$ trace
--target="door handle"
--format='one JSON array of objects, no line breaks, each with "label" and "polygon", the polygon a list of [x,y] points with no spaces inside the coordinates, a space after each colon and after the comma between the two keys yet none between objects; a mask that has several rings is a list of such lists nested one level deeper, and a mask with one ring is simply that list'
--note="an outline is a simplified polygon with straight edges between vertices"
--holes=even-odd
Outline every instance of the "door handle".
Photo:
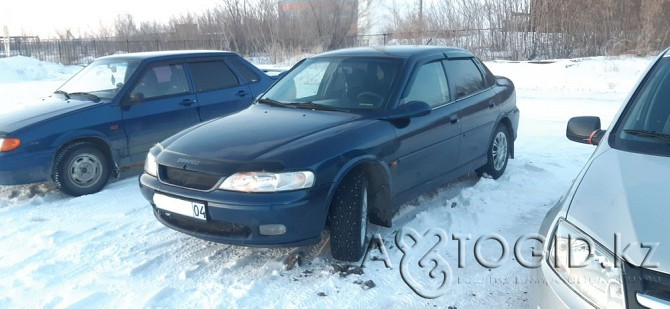
[{"label": "door handle", "polygon": [[454,114],[453,114],[449,116],[448,117],[448,118],[451,124],[456,124],[459,120],[458,115]]},{"label": "door handle", "polygon": [[241,90],[237,92],[236,95],[240,97],[243,97],[247,95],[248,94],[245,90]]},{"label": "door handle", "polygon": [[191,99],[185,99],[178,104],[184,106],[189,106],[195,103],[196,103],[196,101]]},{"label": "door handle", "polygon": [[489,102],[489,108],[494,108],[495,106],[495,102],[496,101],[492,100],[490,101]]}]

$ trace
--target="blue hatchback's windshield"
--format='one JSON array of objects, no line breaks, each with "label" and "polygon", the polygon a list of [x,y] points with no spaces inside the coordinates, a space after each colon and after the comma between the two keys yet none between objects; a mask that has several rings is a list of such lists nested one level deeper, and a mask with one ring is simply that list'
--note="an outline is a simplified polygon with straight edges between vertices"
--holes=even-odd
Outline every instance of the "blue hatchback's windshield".
[{"label": "blue hatchback's windshield", "polygon": [[344,110],[373,110],[382,108],[387,99],[398,70],[398,59],[353,57],[349,58],[336,57],[338,58],[320,58],[308,59],[286,75],[264,95],[262,99],[297,107],[318,108]]},{"label": "blue hatchback's windshield", "polygon": [[139,62],[134,60],[110,59],[101,59],[93,62],[83,69],[58,89],[57,93],[65,94],[66,96],[75,95],[92,95],[102,99],[112,99],[118,92],[135,70]]},{"label": "blue hatchback's windshield", "polygon": [[612,146],[617,149],[642,153],[670,156],[670,56],[666,55],[654,66],[626,109],[611,135]]}]

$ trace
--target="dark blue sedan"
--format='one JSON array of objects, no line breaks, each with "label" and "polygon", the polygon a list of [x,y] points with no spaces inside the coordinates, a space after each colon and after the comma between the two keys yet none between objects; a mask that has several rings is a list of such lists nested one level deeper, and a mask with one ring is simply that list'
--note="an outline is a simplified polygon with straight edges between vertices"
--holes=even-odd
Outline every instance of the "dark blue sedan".
[{"label": "dark blue sedan", "polygon": [[150,150],[140,182],[141,192],[152,205],[156,219],[171,228],[203,239],[231,244],[261,246],[297,246],[317,242],[326,226],[330,228],[332,255],[338,259],[351,261],[360,259],[364,251],[368,222],[389,226],[398,206],[421,193],[475,170],[496,179],[501,176],[513,154],[519,118],[513,83],[507,78],[493,76],[483,63],[465,50],[451,47],[393,47],[348,49],[325,53],[306,60],[296,66],[246,110],[187,129],[165,140]]},{"label": "dark blue sedan", "polygon": [[239,111],[249,106],[254,98],[266,90],[275,81],[233,52],[199,51],[175,51],[116,55],[97,59],[60,87],[55,93],[38,104],[33,104],[14,112],[0,114],[0,185],[15,185],[53,180],[63,192],[75,196],[97,192],[104,187],[111,175],[118,176],[123,168],[141,167],[149,149],[158,142],[186,128],[217,117]]}]

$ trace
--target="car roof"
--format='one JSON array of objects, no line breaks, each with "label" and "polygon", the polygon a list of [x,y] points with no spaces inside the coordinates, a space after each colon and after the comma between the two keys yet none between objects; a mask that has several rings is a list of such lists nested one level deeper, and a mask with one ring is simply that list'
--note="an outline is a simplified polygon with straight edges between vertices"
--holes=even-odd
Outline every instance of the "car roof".
[{"label": "car roof", "polygon": [[342,49],[324,53],[315,57],[338,57],[342,56],[357,57],[361,56],[364,57],[385,57],[408,58],[417,56],[421,56],[439,53],[443,53],[447,55],[448,58],[461,58],[474,57],[473,54],[463,49],[454,47],[417,45],[394,45],[390,46],[375,46],[350,48]]},{"label": "car roof", "polygon": [[136,60],[159,59],[164,59],[177,58],[191,56],[217,56],[234,55],[235,53],[228,51],[204,50],[176,50],[172,51],[161,51],[143,52],[131,53],[119,54],[102,57],[99,59],[131,59]]}]

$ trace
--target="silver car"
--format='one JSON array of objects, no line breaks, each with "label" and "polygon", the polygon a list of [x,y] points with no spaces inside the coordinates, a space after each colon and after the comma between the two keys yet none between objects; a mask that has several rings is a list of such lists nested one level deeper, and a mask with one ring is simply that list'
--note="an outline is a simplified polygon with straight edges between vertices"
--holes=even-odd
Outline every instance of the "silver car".
[{"label": "silver car", "polygon": [[670,200],[670,51],[666,50],[654,61],[606,131],[600,129],[600,119],[596,117],[576,117],[569,121],[566,134],[571,141],[599,145],[567,193],[547,214],[539,233],[545,237],[543,259],[535,274],[538,284],[533,285],[531,308],[670,308]]}]

